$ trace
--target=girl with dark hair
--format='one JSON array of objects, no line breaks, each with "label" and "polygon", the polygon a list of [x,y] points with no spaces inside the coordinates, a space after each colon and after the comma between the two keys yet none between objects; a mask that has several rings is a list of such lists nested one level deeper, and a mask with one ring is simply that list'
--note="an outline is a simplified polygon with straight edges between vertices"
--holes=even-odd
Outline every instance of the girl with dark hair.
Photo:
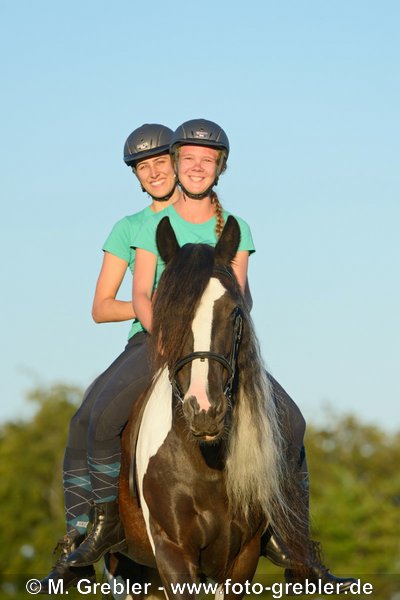
[{"label": "girl with dark hair", "polygon": [[161,124],[144,124],[129,135],[124,145],[124,162],[133,170],[143,191],[150,197],[151,203],[139,212],[125,217],[116,223],[103,246],[103,262],[96,286],[92,311],[93,319],[98,323],[132,321],[126,347],[116,359],[92,384],[86,391],[81,406],[71,419],[63,466],[63,476],[66,528],[67,533],[56,545],[61,550],[60,556],[49,575],[41,581],[42,593],[48,593],[50,581],[55,583],[62,578],[65,589],[75,585],[82,578],[93,580],[95,575],[93,566],[72,569],[64,563],[66,558],[84,539],[91,509],[93,493],[87,460],[87,437],[91,411],[102,388],[111,382],[115,373],[130,373],[130,365],[147,341],[147,335],[135,315],[131,301],[117,300],[117,294],[127,269],[133,272],[135,253],[132,244],[134,236],[147,219],[165,208],[180,196],[169,152],[172,130]]}]

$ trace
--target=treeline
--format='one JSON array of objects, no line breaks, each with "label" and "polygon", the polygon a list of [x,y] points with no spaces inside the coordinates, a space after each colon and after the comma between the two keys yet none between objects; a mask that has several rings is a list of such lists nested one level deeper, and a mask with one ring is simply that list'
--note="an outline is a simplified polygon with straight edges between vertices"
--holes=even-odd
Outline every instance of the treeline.
[{"label": "treeline", "polygon": [[[306,443],[311,482],[311,507],[313,518],[313,537],[321,541],[326,562],[336,574],[352,575],[375,584],[373,600],[392,600],[400,590],[400,538],[399,531],[400,509],[400,433],[392,436],[376,427],[363,424],[354,415],[339,419],[329,418],[329,425],[322,427],[308,426]],[[37,403],[37,410],[32,420],[6,423],[0,430],[0,501],[1,505],[0,562],[0,598],[30,597],[16,589],[15,582],[46,574],[52,563],[51,550],[64,532],[62,481],[62,461],[69,420],[81,398],[81,389],[65,385],[58,385],[47,389],[36,389],[29,394],[29,401]],[[259,569],[264,573],[277,574],[278,570],[262,558]]]}]

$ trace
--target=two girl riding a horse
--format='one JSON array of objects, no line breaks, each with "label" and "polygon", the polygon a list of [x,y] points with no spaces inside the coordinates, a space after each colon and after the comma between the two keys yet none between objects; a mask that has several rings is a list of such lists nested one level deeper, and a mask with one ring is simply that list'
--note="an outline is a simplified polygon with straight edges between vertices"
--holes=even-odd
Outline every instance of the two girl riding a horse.
[{"label": "two girl riding a horse", "polygon": [[[42,582],[42,592],[49,592],[50,581],[64,580],[64,589],[77,585],[80,579],[95,579],[94,565],[107,551],[125,550],[127,543],[119,514],[118,493],[121,458],[121,434],[128,420],[133,404],[150,385],[153,375],[150,340],[153,324],[153,306],[159,281],[169,257],[167,250],[162,257],[156,241],[157,227],[167,216],[178,248],[188,244],[204,244],[216,248],[230,214],[222,208],[214,188],[226,167],[229,153],[229,141],[224,131],[215,123],[202,119],[195,119],[182,124],[174,133],[163,125],[144,125],[133,132],[125,143],[124,160],[136,175],[142,188],[152,199],[150,206],[117,222],[105,243],[103,263],[97,284],[93,306],[93,317],[98,322],[133,320],[127,346],[109,368],[96,379],[86,392],[81,406],[71,420],[63,471],[67,528],[67,533],[61,541],[61,555],[50,574]],[[290,512],[284,514],[292,521],[292,526],[285,525],[278,506],[268,513],[268,526],[261,537],[258,552],[284,568],[287,581],[318,580],[341,585],[341,591],[346,591],[354,579],[335,577],[321,562],[309,537],[308,492],[308,472],[303,442],[305,422],[298,407],[274,378],[267,373],[267,382],[273,401],[272,415],[276,410],[276,419],[273,424],[283,439],[280,451],[290,474],[290,484],[281,486]],[[238,243],[229,263],[244,302],[243,311],[252,303],[247,280],[248,257],[255,249],[249,227],[241,218],[235,217],[239,228]],[[128,266],[133,274],[133,303],[116,300],[117,293]],[[201,413],[207,414],[207,389],[194,383],[189,391]],[[165,314],[160,343],[172,322]],[[196,356],[193,364],[201,372],[203,361]],[[182,315],[192,309],[181,304],[178,308]],[[86,529],[90,519],[92,526],[88,535]],[[181,341],[176,333],[176,349]]]}]

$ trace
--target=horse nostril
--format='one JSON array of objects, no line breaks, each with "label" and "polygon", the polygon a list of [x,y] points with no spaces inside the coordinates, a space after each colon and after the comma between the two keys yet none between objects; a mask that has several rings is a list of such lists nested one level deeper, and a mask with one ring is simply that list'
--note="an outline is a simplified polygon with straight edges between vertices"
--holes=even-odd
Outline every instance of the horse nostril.
[{"label": "horse nostril", "polygon": [[197,414],[199,411],[200,413],[200,407],[196,397],[195,396],[191,396],[188,401],[188,403],[194,414]]},{"label": "horse nostril", "polygon": [[197,400],[196,396],[191,396],[189,397],[184,399],[183,406],[184,413],[188,416],[187,417],[191,419],[198,416],[201,412],[205,412],[201,408]]}]

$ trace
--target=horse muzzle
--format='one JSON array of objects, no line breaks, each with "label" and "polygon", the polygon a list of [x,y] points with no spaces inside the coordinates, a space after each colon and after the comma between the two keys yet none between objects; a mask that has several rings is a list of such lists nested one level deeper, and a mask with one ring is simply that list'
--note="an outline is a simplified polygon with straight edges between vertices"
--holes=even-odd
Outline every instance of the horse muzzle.
[{"label": "horse muzzle", "polygon": [[189,402],[184,401],[183,408],[184,413],[191,435],[197,440],[208,443],[209,442],[215,442],[223,436],[225,431],[225,419],[226,411],[218,411],[215,407],[211,407],[207,410],[200,408],[194,398],[192,397]]}]

